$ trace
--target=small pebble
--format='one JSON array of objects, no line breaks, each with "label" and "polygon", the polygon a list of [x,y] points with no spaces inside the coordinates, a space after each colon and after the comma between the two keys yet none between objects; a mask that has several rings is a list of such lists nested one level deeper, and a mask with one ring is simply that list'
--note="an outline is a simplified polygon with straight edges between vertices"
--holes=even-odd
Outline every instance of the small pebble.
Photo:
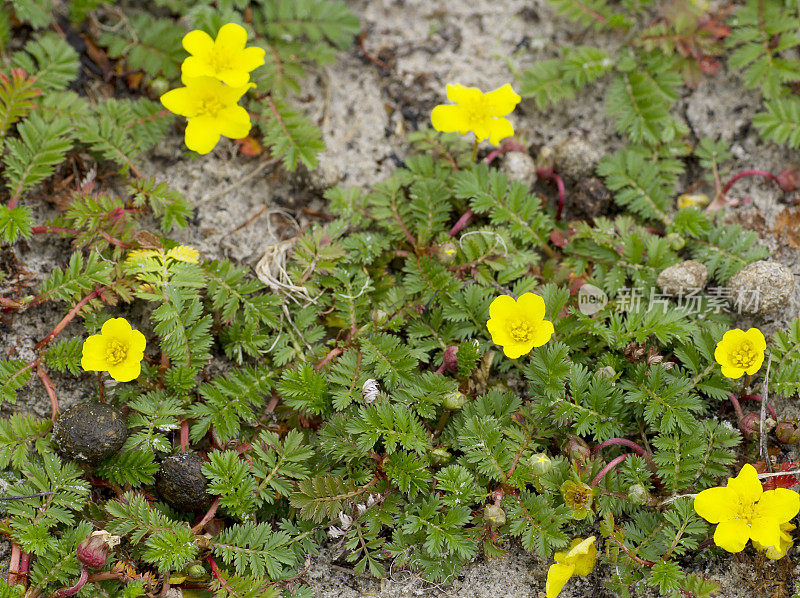
[{"label": "small pebble", "polygon": [[790,270],[785,266],[777,262],[768,260],[761,260],[748,265],[743,268],[729,280],[728,284],[731,300],[731,306],[734,311],[747,314],[767,314],[781,307],[786,308],[795,286],[794,278]]},{"label": "small pebble", "polygon": [[578,181],[586,177],[592,176],[601,158],[600,152],[584,138],[576,135],[570,135],[553,145],[553,153],[554,167],[557,173],[564,175]]},{"label": "small pebble", "polygon": [[531,187],[537,180],[536,167],[534,159],[526,153],[518,152],[508,152],[504,157],[503,162],[499,170],[508,176],[511,181],[520,181]]},{"label": "small pebble", "polygon": [[657,284],[662,291],[667,294],[673,296],[684,296],[700,290],[704,288],[708,279],[708,272],[705,265],[694,260],[687,260],[673,265],[667,268],[660,273],[657,279]]}]

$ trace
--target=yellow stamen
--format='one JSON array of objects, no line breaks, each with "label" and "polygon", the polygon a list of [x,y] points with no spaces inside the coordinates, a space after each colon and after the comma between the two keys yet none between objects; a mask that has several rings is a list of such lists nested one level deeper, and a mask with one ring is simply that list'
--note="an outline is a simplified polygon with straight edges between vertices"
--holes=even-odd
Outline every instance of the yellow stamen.
[{"label": "yellow stamen", "polygon": [[514,319],[508,321],[509,329],[509,334],[513,340],[520,343],[529,341],[535,335],[535,330],[531,323],[526,320],[518,318]]},{"label": "yellow stamen", "polygon": [[106,346],[106,360],[109,365],[117,365],[121,363],[126,359],[128,351],[128,346],[116,339],[110,339]]}]

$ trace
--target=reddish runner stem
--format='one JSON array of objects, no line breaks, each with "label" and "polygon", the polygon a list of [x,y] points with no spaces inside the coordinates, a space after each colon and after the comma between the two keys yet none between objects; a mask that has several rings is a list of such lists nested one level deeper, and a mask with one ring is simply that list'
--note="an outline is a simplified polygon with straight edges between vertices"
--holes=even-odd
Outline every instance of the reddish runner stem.
[{"label": "reddish runner stem", "polygon": [[194,526],[192,527],[191,531],[194,533],[198,533],[202,531],[206,524],[207,524],[214,518],[218,508],[220,500],[220,496],[216,496],[208,510],[201,520]]},{"label": "reddish runner stem", "polygon": [[563,210],[565,202],[565,187],[563,181],[559,175],[554,172],[552,168],[539,168],[537,171],[537,177],[554,182],[558,191],[558,200],[556,214],[556,221],[561,221]]},{"label": "reddish runner stem", "polygon": [[755,169],[746,170],[739,173],[732,177],[725,185],[722,189],[721,194],[722,196],[726,196],[732,185],[742,178],[753,176],[761,176],[770,179],[780,186],[780,182],[776,176],[766,171]]},{"label": "reddish runner stem", "polygon": [[601,469],[589,485],[594,488],[602,479],[605,475],[615,468],[618,464],[625,460],[632,453],[627,453],[617,457],[611,461]]},{"label": "reddish runner stem", "polygon": [[[739,398],[741,402],[748,400],[754,400],[760,402],[764,401],[760,395],[744,395]],[[770,401],[765,401],[765,405],[771,416],[775,421],[778,421],[778,416],[777,418],[776,412],[773,407],[769,402]]]},{"label": "reddish runner stem", "polygon": [[44,386],[51,403],[51,418],[54,423],[56,421],[59,411],[59,405],[58,400],[52,381],[41,363],[37,363],[37,374],[41,380]]},{"label": "reddish runner stem", "polygon": [[75,317],[91,300],[99,296],[103,289],[96,289],[78,302],[56,326],[45,338],[38,342],[33,350],[38,351],[49,344]]},{"label": "reddish runner stem", "polygon": [[8,584],[13,586],[17,584],[18,580],[17,581],[19,570],[21,552],[21,548],[17,543],[12,543],[12,550],[9,564],[8,577]]},{"label": "reddish runner stem", "polygon": [[56,591],[52,596],[52,598],[61,598],[71,596],[77,594],[84,586],[88,580],[88,569],[86,565],[83,565],[79,579],[72,587],[62,588]]},{"label": "reddish runner stem", "polygon": [[185,452],[188,448],[189,444],[189,427],[188,420],[182,419],[180,425],[179,437],[181,452]]},{"label": "reddish runner stem", "polygon": [[647,454],[647,451],[638,444],[630,440],[622,438],[611,438],[595,446],[591,453],[596,453],[605,447],[615,445],[622,445],[632,449],[644,458]]},{"label": "reddish runner stem", "polygon": [[452,237],[465,228],[471,223],[474,213],[471,209],[467,209],[467,210],[452,227],[448,234]]}]

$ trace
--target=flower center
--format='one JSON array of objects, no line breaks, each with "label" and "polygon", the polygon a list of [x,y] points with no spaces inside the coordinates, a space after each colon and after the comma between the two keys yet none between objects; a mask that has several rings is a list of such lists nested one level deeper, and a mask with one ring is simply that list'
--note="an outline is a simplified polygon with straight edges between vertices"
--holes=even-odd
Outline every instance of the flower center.
[{"label": "flower center", "polygon": [[128,351],[128,346],[116,339],[111,339],[106,345],[106,360],[109,365],[118,365],[126,359]]},{"label": "flower center", "polygon": [[509,333],[513,340],[517,342],[527,342],[533,337],[535,330],[529,321],[519,318],[511,319],[508,322]]},{"label": "flower center", "polygon": [[212,52],[209,58],[209,62],[216,72],[220,72],[230,70],[231,66],[231,58],[228,52],[216,51]]},{"label": "flower center", "polygon": [[735,350],[731,351],[729,357],[732,364],[739,368],[746,369],[754,363],[757,357],[757,353],[753,348],[752,344],[748,341],[743,341]]},{"label": "flower center", "polygon": [[225,107],[221,100],[216,95],[208,95],[200,100],[200,106],[199,113],[202,114],[214,117]]},{"label": "flower center", "polygon": [[490,107],[484,98],[479,98],[465,104],[463,107],[470,122],[475,124],[484,122],[488,117],[488,112]]},{"label": "flower center", "polygon": [[736,518],[744,521],[749,524],[750,524],[755,514],[756,506],[756,502],[747,501],[743,501],[741,498],[739,501]]}]

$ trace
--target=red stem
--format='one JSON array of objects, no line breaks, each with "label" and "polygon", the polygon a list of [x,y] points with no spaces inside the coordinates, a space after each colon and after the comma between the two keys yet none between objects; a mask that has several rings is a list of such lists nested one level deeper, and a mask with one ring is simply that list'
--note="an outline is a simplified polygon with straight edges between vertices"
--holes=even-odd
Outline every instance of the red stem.
[{"label": "red stem", "polygon": [[34,349],[36,351],[40,350],[51,342],[75,317],[80,311],[84,307],[93,299],[99,296],[103,289],[96,289],[78,302],[56,326],[45,338],[38,342]]},{"label": "red stem", "polygon": [[56,421],[59,411],[59,405],[58,400],[52,381],[41,363],[37,363],[37,373],[44,386],[51,403],[51,418],[54,423]]},{"label": "red stem", "polygon": [[518,152],[527,153],[527,148],[521,144],[513,140],[508,140],[503,142],[500,146],[488,154],[483,160],[484,164],[489,164],[500,155],[506,153],[513,151]]},{"label": "red stem", "polygon": [[56,591],[52,596],[52,598],[60,598],[74,595],[83,588],[88,580],[88,566],[83,565],[79,579],[74,586],[67,588],[62,588]]},{"label": "red stem", "polygon": [[729,393],[729,398],[732,404],[738,420],[742,420],[744,417],[744,415],[740,405],[739,401],[733,393]]},{"label": "red stem", "polygon": [[471,223],[474,213],[471,209],[468,209],[459,219],[452,227],[448,234],[452,237],[465,228]]},{"label": "red stem", "polygon": [[742,178],[753,176],[761,176],[770,179],[780,186],[780,182],[776,176],[766,171],[755,169],[746,170],[739,173],[734,176],[726,183],[721,192],[721,196],[726,196],[732,185]]},{"label": "red stem", "polygon": [[31,229],[34,234],[38,234],[50,232],[57,233],[65,233],[75,235],[79,234],[78,230],[60,227],[47,226],[43,225],[44,226],[35,226]]},{"label": "red stem", "polygon": [[19,569],[21,553],[21,549],[19,545],[15,543],[12,543],[12,550],[9,564],[8,577],[8,584],[13,586],[17,584],[17,580]]},{"label": "red stem", "polygon": [[619,456],[614,459],[601,469],[589,485],[594,488],[602,479],[605,475],[615,468],[618,464],[625,460],[632,453],[628,453]]},{"label": "red stem", "polygon": [[194,533],[199,533],[205,526],[208,523],[213,519],[217,511],[220,500],[220,496],[216,496],[213,501],[210,507],[206,513],[203,517],[196,525],[192,527],[191,531]]},{"label": "red stem", "polygon": [[329,351],[323,359],[314,366],[314,369],[318,371],[325,367],[330,361],[339,356],[344,352],[343,348],[339,347],[335,347]]},{"label": "red stem", "polygon": [[559,175],[554,172],[552,168],[539,168],[537,171],[537,176],[543,179],[552,181],[556,184],[558,191],[558,199],[556,215],[556,221],[561,221],[565,200],[565,187],[563,181]]},{"label": "red stem", "polygon": [[27,580],[30,562],[30,554],[22,550],[20,554],[19,569],[19,574],[20,580],[23,585],[27,585]]},{"label": "red stem", "polygon": [[185,452],[188,448],[189,444],[189,427],[188,420],[183,419],[180,424],[180,429],[179,436],[180,442],[181,452]]},{"label": "red stem", "polygon": [[622,438],[611,438],[595,446],[591,453],[596,453],[606,446],[621,445],[628,447],[637,452],[640,456],[645,457],[647,456],[647,451],[638,444],[630,440]]},{"label": "red stem", "polygon": [[[748,400],[754,400],[760,402],[764,399],[759,395],[744,395],[739,398],[741,402]],[[765,401],[766,407],[772,417],[775,421],[779,421],[777,417],[776,412],[771,404],[767,401]]]}]

